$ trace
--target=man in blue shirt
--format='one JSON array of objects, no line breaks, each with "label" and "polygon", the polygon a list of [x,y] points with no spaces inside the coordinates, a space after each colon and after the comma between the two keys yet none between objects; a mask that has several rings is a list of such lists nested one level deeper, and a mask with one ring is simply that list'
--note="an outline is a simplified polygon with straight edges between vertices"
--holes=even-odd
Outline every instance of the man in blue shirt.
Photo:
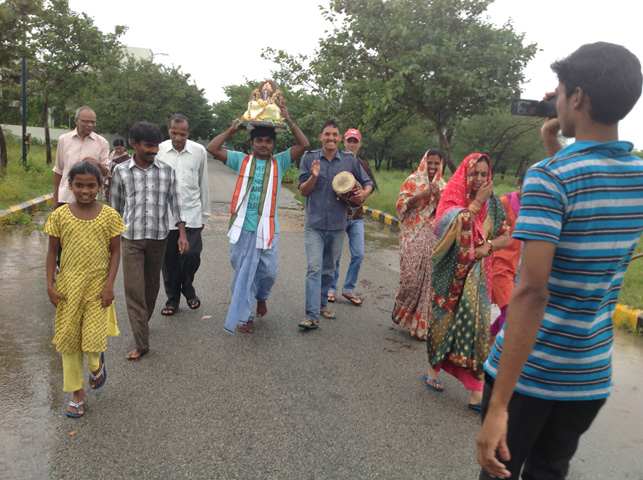
[{"label": "man in blue shirt", "polygon": [[285,171],[297,161],[309,146],[309,142],[301,130],[291,119],[286,106],[279,106],[284,120],[291,128],[297,142],[296,146],[272,156],[276,134],[274,128],[256,127],[251,130],[251,155],[222,148],[225,141],[235,133],[238,120],[234,120],[231,127],[213,139],[206,148],[208,152],[234,170],[238,174],[231,205],[231,217],[228,234],[230,241],[230,253],[234,274],[231,287],[232,297],[224,328],[227,333],[233,333],[237,324],[241,333],[253,333],[253,317],[251,313],[255,298],[257,302],[256,317],[263,317],[267,312],[266,302],[276,280],[278,269],[278,247],[279,225],[277,215],[277,206],[281,180]]},{"label": "man in blue shirt", "polygon": [[[618,140],[618,122],[626,116],[640,97],[643,80],[639,60],[622,46],[600,42],[583,46],[568,57],[551,65],[560,80],[555,92],[558,117],[544,122],[541,132],[549,158],[531,167],[524,180],[520,213],[513,237],[524,241],[519,280],[509,304],[505,326],[498,336],[485,365],[486,374],[482,405],[483,425],[477,438],[478,460],[483,468],[479,478],[518,478],[522,470],[522,479],[564,479],[581,434],[588,429],[609,395],[611,384],[612,318],[623,276],[643,229],[643,160],[630,154],[633,144]],[[566,137],[575,137],[576,142],[564,148],[558,143],[558,130]]]},{"label": "man in blue shirt", "polygon": [[336,260],[342,248],[347,219],[347,204],[337,196],[332,187],[333,178],[340,172],[349,171],[363,187],[350,200],[361,204],[373,190],[373,183],[352,153],[337,150],[341,137],[340,128],[336,121],[328,120],[323,124],[319,138],[322,144],[322,149],[307,152],[302,159],[300,167],[299,190],[302,196],[306,197],[305,243],[307,262],[306,287],[306,319],[297,325],[306,329],[314,329],[319,327],[319,314],[328,319],[336,318],[335,314],[328,310],[328,291],[332,281]]}]

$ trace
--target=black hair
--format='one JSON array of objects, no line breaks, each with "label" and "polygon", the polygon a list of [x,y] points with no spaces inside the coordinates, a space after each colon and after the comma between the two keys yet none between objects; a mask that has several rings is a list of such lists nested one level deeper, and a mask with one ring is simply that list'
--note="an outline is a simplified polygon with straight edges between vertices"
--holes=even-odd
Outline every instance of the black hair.
[{"label": "black hair", "polygon": [[274,142],[276,139],[276,132],[274,128],[266,127],[256,127],[249,131],[251,140],[253,140],[258,137],[262,137],[266,136],[271,138]]},{"label": "black hair", "polygon": [[443,157],[443,155],[441,151],[440,150],[435,148],[430,148],[427,153],[427,157],[432,156],[439,156],[439,157],[442,161]]},{"label": "black hair", "polygon": [[478,158],[476,163],[484,162],[487,163],[488,166],[491,167],[490,162],[490,158],[485,154],[483,154]]},{"label": "black hair", "polygon": [[68,175],[68,179],[69,183],[72,183],[75,176],[81,174],[91,174],[95,176],[99,185],[101,184],[101,174],[99,168],[94,164],[90,162],[86,161],[81,161],[73,165],[69,171]]},{"label": "black hair", "polygon": [[168,127],[171,127],[172,122],[180,123],[185,122],[187,122],[188,126],[188,130],[190,130],[191,126],[190,121],[185,115],[181,114],[173,114],[170,118],[168,122]]},{"label": "black hair", "polygon": [[608,125],[614,124],[624,118],[631,110],[641,95],[643,80],[640,63],[636,56],[622,46],[605,42],[599,42],[584,45],[564,59],[555,62],[550,66],[557,75],[559,80],[565,87],[567,97],[571,96],[578,87],[591,99],[590,118],[596,122]]},{"label": "black hair", "polygon": [[125,146],[124,140],[119,138],[117,138],[113,140],[113,145],[114,147],[119,146]]},{"label": "black hair", "polygon": [[136,123],[131,127],[130,132],[130,138],[138,143],[139,142],[144,141],[156,144],[163,142],[163,137],[161,132],[157,126],[149,122],[145,121],[141,121]]},{"label": "black hair", "polygon": [[337,121],[333,119],[327,119],[323,124],[321,128],[320,133],[323,133],[324,129],[330,126],[337,128],[340,133],[342,131]]}]

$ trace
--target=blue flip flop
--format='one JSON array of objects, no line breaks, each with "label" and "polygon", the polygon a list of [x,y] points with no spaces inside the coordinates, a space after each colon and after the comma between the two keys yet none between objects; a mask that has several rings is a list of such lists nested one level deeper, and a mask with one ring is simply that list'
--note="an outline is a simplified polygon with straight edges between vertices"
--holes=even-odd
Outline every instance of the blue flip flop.
[{"label": "blue flip flop", "polygon": [[74,401],[70,401],[69,406],[75,408],[77,413],[72,413],[67,410],[65,410],[65,414],[69,417],[74,418],[79,418],[83,416],[84,414],[84,410],[83,413],[79,413],[79,408],[84,405],[84,401],[83,401],[76,403],[72,402]]},{"label": "blue flip flop", "polygon": [[472,410],[479,412],[481,411],[481,403],[477,404],[468,404],[467,407]]},{"label": "blue flip flop", "polygon": [[92,387],[91,388],[95,390],[101,388],[104,384],[106,380],[106,371],[104,359],[104,352],[101,352],[101,362],[102,366],[97,375],[94,375],[90,370],[90,380],[96,381],[101,377],[101,373],[103,376],[103,380],[98,384]]},{"label": "blue flip flop", "polygon": [[441,379],[434,379],[426,374],[424,374],[423,379],[425,385],[430,389],[439,392],[444,392],[444,388],[439,388],[435,387],[428,382],[429,379],[436,383],[437,385],[441,385]]}]

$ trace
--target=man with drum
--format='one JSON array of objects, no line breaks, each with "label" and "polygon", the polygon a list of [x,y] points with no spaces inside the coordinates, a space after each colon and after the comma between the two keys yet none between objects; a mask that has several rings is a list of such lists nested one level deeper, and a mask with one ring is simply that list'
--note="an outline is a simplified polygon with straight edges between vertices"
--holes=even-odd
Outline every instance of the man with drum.
[{"label": "man with drum", "polygon": [[335,120],[327,120],[322,126],[319,138],[322,144],[322,149],[307,152],[302,159],[300,167],[299,190],[302,196],[306,197],[305,243],[307,262],[306,287],[306,318],[297,325],[305,329],[318,329],[320,315],[327,319],[337,318],[328,308],[328,291],[332,281],[336,260],[341,252],[347,220],[347,202],[338,197],[332,186],[333,179],[342,172],[349,172],[359,184],[350,198],[351,203],[363,204],[366,198],[373,190],[373,183],[352,153],[339,151],[338,146],[341,140],[340,128]]},{"label": "man with drum", "polygon": [[238,323],[241,333],[253,333],[253,321],[252,310],[255,298],[257,299],[256,317],[261,317],[267,314],[266,301],[276,280],[278,269],[278,242],[279,226],[277,216],[277,203],[283,172],[297,161],[309,146],[309,142],[301,130],[291,119],[286,106],[279,106],[284,120],[291,128],[297,142],[296,146],[272,156],[276,134],[274,128],[259,126],[250,130],[252,155],[224,149],[222,144],[236,132],[238,120],[233,121],[232,126],[214,138],[206,148],[213,156],[235,170],[238,175],[232,199],[229,229],[231,262],[234,272],[231,289],[232,297],[224,328],[229,333],[233,333]]},{"label": "man with drum", "polygon": [[[354,305],[360,306],[363,300],[356,296],[354,292],[362,262],[364,255],[364,236],[363,209],[361,204],[357,206],[350,206],[347,210],[347,219],[346,232],[349,242],[350,261],[343,286],[342,291],[342,296],[348,300]],[[352,153],[358,160],[373,183],[375,188],[377,188],[377,184],[369,164],[366,160],[358,156],[362,141],[362,137],[359,130],[352,128],[346,131],[344,135],[344,143],[346,151]],[[338,291],[337,286],[339,275],[341,252],[336,261],[334,274],[332,282],[328,292],[328,302],[335,302]]]}]

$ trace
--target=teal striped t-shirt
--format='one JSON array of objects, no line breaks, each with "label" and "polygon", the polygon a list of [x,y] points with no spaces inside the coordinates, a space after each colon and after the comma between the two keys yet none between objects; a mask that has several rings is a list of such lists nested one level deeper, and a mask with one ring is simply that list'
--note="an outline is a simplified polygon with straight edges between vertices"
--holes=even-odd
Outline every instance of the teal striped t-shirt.
[{"label": "teal striped t-shirt", "polygon": [[[514,390],[529,396],[555,400],[591,400],[609,397],[611,384],[611,359],[613,344],[613,328],[612,319],[621,284],[631,257],[643,231],[643,159],[630,154],[633,144],[621,141],[605,143],[578,141],[560,151],[553,157],[536,164],[529,169],[524,181],[520,213],[513,237],[522,240],[550,241],[557,244],[548,285],[550,297],[537,339]],[[495,378],[502,351],[504,328],[498,336],[485,365],[486,371]]]}]

